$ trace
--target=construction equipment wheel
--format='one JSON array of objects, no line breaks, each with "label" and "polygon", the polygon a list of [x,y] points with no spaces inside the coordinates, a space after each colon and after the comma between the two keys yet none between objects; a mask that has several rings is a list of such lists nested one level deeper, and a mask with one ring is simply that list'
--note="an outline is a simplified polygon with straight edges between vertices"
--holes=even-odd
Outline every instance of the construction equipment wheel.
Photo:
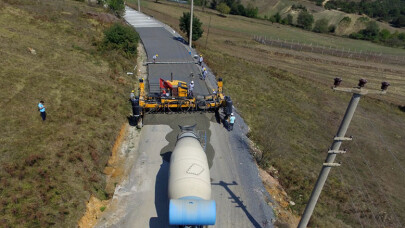
[{"label": "construction equipment wheel", "polygon": [[[182,112],[188,112],[190,110],[191,106],[191,102],[189,100],[185,100],[181,102],[180,103],[178,107],[178,109]],[[181,107],[185,105],[186,105],[186,107]]]},{"label": "construction equipment wheel", "polygon": [[203,110],[204,110],[204,111],[208,109],[209,107],[207,102],[203,100],[202,100],[198,102],[197,105],[198,109]]},{"label": "construction equipment wheel", "polygon": [[143,126],[143,119],[144,118],[140,117],[139,118],[136,125],[137,129],[141,129]]}]

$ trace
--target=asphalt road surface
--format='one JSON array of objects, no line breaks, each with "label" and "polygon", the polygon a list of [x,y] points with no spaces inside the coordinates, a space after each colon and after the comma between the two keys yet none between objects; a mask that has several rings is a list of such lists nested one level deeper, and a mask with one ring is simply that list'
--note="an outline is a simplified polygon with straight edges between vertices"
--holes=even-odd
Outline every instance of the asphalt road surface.
[{"label": "asphalt road surface", "polygon": [[[150,114],[145,117],[140,140],[136,153],[137,157],[129,176],[115,191],[112,207],[108,208],[96,227],[140,227],[163,228],[168,227],[168,176],[170,156],[176,142],[176,137],[180,130],[178,125],[188,125],[197,124],[196,129],[205,140],[205,150],[209,161],[212,189],[212,198],[216,201],[217,209],[217,217],[215,227],[225,228],[238,227],[244,228],[253,227],[273,227],[274,215],[272,209],[268,204],[270,197],[264,188],[259,176],[257,168],[250,153],[247,136],[247,126],[236,113],[237,120],[233,131],[228,132],[222,120],[222,114],[194,112],[185,114]],[[161,36],[152,38],[158,47],[173,41],[178,47],[165,47],[165,50],[173,49],[172,55],[181,50],[185,51],[172,59],[164,57],[165,62],[185,61],[188,57],[193,60],[184,44],[174,39],[170,28],[151,18],[127,7],[125,19],[138,30],[149,56],[157,51],[154,47],[154,43],[146,39],[150,38],[150,34],[161,34]],[[194,63],[175,64],[178,68],[175,75],[182,72],[188,72]],[[158,68],[165,64],[156,63],[153,69],[149,67],[149,72],[159,72]],[[200,81],[201,90],[209,91],[206,84]],[[182,75],[187,79],[190,75]],[[147,47],[153,47],[151,52]],[[170,70],[175,66],[168,66]],[[163,34],[165,30],[167,34]]]}]

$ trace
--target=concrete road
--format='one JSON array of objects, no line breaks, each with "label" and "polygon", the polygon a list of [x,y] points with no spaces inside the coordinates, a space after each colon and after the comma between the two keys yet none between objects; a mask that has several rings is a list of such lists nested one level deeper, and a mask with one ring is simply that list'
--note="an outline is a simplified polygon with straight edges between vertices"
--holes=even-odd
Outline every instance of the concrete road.
[{"label": "concrete road", "polygon": [[[270,197],[264,188],[258,173],[257,167],[251,156],[246,135],[248,127],[236,113],[237,121],[232,132],[228,132],[222,122],[223,116],[219,113],[204,113],[196,112],[184,114],[154,114],[146,115],[137,152],[138,156],[128,179],[118,187],[115,192],[112,205],[108,208],[96,227],[140,227],[163,228],[168,227],[168,198],[167,193],[169,164],[171,152],[174,148],[177,136],[180,131],[178,125],[190,125],[197,124],[196,129],[205,140],[206,150],[210,169],[212,188],[212,197],[217,203],[217,218],[215,227],[225,228],[238,227],[244,228],[253,227],[273,227],[272,223],[274,216],[272,209],[268,204]],[[127,7],[126,20],[135,26],[137,30],[146,25],[148,29],[157,28],[159,33],[166,30],[169,35],[171,30],[166,27],[162,30],[164,25]],[[187,65],[177,64],[179,72],[187,72],[189,66],[196,66],[192,63]],[[143,41],[148,35],[144,30],[140,34]],[[200,83],[201,89],[209,90],[204,83]],[[149,73],[159,72],[159,70],[149,68]],[[187,50],[181,42],[177,42],[176,45],[183,45],[184,50]],[[176,46],[176,51],[182,48]],[[155,67],[162,67],[159,63]],[[161,36],[164,41],[166,36]]]}]

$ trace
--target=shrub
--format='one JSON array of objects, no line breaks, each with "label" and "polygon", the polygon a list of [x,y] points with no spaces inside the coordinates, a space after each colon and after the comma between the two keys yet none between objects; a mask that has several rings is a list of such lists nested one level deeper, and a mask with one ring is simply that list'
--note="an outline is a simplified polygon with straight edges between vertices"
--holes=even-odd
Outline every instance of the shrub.
[{"label": "shrub", "polygon": [[[193,15],[193,29],[192,40],[195,41],[199,39],[202,35],[203,34],[202,23],[197,17]],[[181,31],[187,34],[187,37],[189,37],[190,33],[190,13],[183,12],[183,16],[179,19],[180,24],[179,25]]]},{"label": "shrub", "polygon": [[331,25],[328,27],[328,31],[331,33],[334,33],[336,29],[336,26],[335,25]]},{"label": "shrub", "polygon": [[281,17],[279,13],[278,12],[273,16],[275,20],[275,22],[280,23],[281,19]]},{"label": "shrub", "polygon": [[328,31],[328,20],[326,19],[319,19],[321,20],[317,20],[314,27],[313,31],[315,32],[322,33],[327,33]]},{"label": "shrub", "polygon": [[303,11],[299,13],[297,20],[297,24],[298,26],[303,28],[307,30],[310,30],[314,21],[313,15],[305,11]]},{"label": "shrub", "polygon": [[360,32],[363,34],[364,38],[371,40],[375,39],[379,33],[379,28],[378,24],[374,21],[370,21],[372,22],[369,22],[366,28]]},{"label": "shrub", "polygon": [[384,29],[380,31],[379,34],[379,39],[383,41],[387,40],[391,35],[391,33],[386,29]]},{"label": "shrub", "polygon": [[122,16],[124,12],[125,9],[124,0],[108,0],[107,4],[110,10],[111,10],[118,16]]},{"label": "shrub", "polygon": [[348,26],[351,22],[351,18],[346,16],[339,22],[341,23],[348,24]]},{"label": "shrub", "polygon": [[288,14],[286,18],[287,22],[289,25],[293,25],[293,16],[290,14]]},{"label": "shrub", "polygon": [[137,46],[139,39],[139,37],[135,30],[131,27],[117,23],[104,31],[104,39],[102,44],[102,48],[112,50],[118,50],[123,52],[127,58],[135,57],[137,53]]},{"label": "shrub", "polygon": [[222,14],[220,15],[229,14],[230,10],[231,10],[230,7],[223,2],[220,3],[220,4],[216,6],[216,9]]}]

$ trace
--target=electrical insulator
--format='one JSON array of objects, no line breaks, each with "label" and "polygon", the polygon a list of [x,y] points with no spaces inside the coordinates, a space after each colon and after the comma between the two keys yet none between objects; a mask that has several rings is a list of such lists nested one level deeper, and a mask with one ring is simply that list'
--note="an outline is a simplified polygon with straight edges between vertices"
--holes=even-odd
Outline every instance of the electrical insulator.
[{"label": "electrical insulator", "polygon": [[390,83],[386,82],[382,82],[381,85],[381,90],[386,91],[384,90],[388,90],[387,89],[390,85]]},{"label": "electrical insulator", "polygon": [[364,87],[367,82],[367,80],[365,79],[360,79],[358,85],[360,88]]},{"label": "electrical insulator", "polygon": [[342,81],[342,79],[338,77],[336,78],[334,78],[334,87],[336,87],[340,86],[340,85]]}]

